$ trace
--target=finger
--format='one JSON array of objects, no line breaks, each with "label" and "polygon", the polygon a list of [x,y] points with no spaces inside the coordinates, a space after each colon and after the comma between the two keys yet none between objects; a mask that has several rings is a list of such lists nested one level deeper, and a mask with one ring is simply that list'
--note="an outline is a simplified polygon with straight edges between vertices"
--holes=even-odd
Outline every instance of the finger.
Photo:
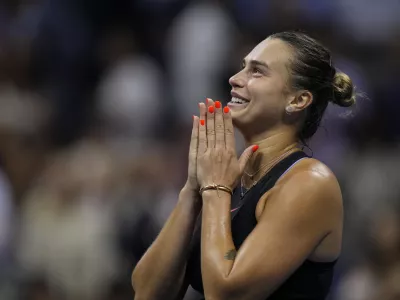
[{"label": "finger", "polygon": [[224,122],[222,112],[222,106],[220,102],[216,100],[215,105],[215,139],[216,139],[215,143],[215,147],[218,148],[225,148],[225,141]]},{"label": "finger", "polygon": [[214,106],[214,101],[210,98],[206,98],[206,104],[207,108],[210,106]]},{"label": "finger", "polygon": [[236,145],[234,133],[234,129],[232,121],[232,119],[229,107],[226,106],[223,110],[224,126],[225,132],[224,130],[225,136],[225,140],[226,148],[235,151],[236,149]]},{"label": "finger", "polygon": [[204,103],[200,103],[199,106],[200,113],[199,120],[199,127],[198,146],[198,153],[204,153],[207,149],[207,144],[206,125],[206,110],[207,112],[206,106]]},{"label": "finger", "polygon": [[[193,116],[193,126],[192,131],[190,144],[189,149],[189,154],[190,158],[197,157],[198,143],[199,125],[199,119],[197,116]],[[190,164],[190,159],[189,162]]]},{"label": "finger", "polygon": [[207,147],[210,148],[214,148],[215,146],[215,127],[214,123],[215,109],[213,101],[211,99],[207,98],[207,106],[208,104],[207,113],[206,131],[207,133]]},{"label": "finger", "polygon": [[253,154],[253,153],[257,151],[259,146],[257,145],[253,145],[244,150],[244,151],[240,157],[239,160],[239,166],[241,174],[243,174],[245,167]]}]

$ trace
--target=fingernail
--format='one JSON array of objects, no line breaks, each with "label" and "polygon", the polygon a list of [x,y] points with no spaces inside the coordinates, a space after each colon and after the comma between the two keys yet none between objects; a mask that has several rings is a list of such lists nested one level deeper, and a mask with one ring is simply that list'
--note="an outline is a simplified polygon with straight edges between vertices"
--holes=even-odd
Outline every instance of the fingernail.
[{"label": "fingernail", "polygon": [[254,145],[252,148],[253,153],[257,151],[259,148],[259,146],[258,145]]},{"label": "fingernail", "polygon": [[200,120],[200,123],[203,127],[205,124],[205,120]]},{"label": "fingernail", "polygon": [[224,107],[224,111],[223,109],[224,113],[229,113],[230,110],[229,107],[225,106],[227,107]]},{"label": "fingernail", "polygon": [[210,106],[208,110],[210,112],[208,113],[213,113],[214,111],[214,106]]},{"label": "fingernail", "polygon": [[215,107],[218,108],[222,107],[221,106],[221,103],[218,101],[215,102]]},{"label": "fingernail", "polygon": [[206,98],[206,103],[208,106],[209,99],[210,98]]}]

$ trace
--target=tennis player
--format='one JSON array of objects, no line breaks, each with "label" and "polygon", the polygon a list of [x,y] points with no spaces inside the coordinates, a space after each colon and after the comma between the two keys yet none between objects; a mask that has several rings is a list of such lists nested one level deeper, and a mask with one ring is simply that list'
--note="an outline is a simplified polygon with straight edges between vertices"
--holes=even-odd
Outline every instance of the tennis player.
[{"label": "tennis player", "polygon": [[[225,108],[219,101],[210,100],[200,104],[199,116],[193,117],[193,128],[189,154],[188,180],[181,191],[175,208],[159,235],[132,272],[132,281],[136,299],[182,299],[189,284],[208,300],[278,300],[322,300],[327,297],[331,284],[335,264],[341,252],[343,215],[342,195],[337,179],[327,166],[302,152],[302,146],[315,134],[329,102],[347,108],[355,103],[354,87],[349,77],[334,68],[330,52],[316,40],[301,32],[282,32],[270,36],[255,47],[243,60],[242,69],[229,80],[232,99]],[[248,147],[239,159],[235,153],[234,125],[243,135]]]}]

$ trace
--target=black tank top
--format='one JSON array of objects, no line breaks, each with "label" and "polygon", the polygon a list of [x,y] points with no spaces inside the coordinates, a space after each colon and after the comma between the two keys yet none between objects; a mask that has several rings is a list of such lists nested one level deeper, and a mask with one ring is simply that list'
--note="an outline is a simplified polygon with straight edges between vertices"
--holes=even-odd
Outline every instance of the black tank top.
[{"label": "black tank top", "polygon": [[[299,160],[308,156],[304,152],[300,151],[292,154],[283,159],[270,170],[255,186],[243,194],[240,188],[236,188],[232,197],[231,206],[232,223],[231,225],[233,241],[235,246],[238,250],[246,238],[256,226],[257,222],[255,215],[256,206],[262,195],[272,188],[280,177],[295,163]],[[333,274],[333,268],[336,262],[318,263],[306,260],[276,291],[266,299],[271,300],[322,300],[327,297],[332,280]],[[186,276],[191,286],[200,293],[204,295],[201,273],[200,257],[201,217],[200,217],[195,229],[193,237],[191,254],[188,263]]]}]

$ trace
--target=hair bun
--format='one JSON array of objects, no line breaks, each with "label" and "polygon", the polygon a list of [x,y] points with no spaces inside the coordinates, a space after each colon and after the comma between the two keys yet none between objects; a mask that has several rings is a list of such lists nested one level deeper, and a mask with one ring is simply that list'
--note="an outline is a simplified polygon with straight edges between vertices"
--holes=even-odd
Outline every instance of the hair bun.
[{"label": "hair bun", "polygon": [[345,107],[349,107],[355,104],[356,100],[356,95],[354,91],[354,87],[352,81],[348,75],[344,73],[340,72],[338,72],[334,75],[333,82],[333,91],[334,95],[332,102],[340,106]]}]

